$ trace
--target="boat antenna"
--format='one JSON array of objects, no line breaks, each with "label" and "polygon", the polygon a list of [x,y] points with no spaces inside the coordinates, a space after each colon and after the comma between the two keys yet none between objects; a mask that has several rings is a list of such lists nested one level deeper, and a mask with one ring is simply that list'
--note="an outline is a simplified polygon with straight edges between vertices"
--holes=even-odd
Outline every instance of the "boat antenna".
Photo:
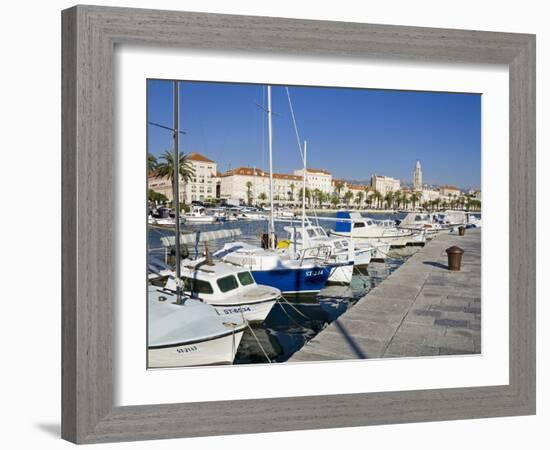
[{"label": "boat antenna", "polygon": [[272,117],[271,94],[271,85],[267,85],[268,117],[268,140],[269,162],[269,170],[270,212],[269,247],[273,249],[275,246],[275,235],[274,214],[273,191],[273,179],[272,136]]},{"label": "boat antenna", "polygon": [[173,81],[173,126],[174,152],[173,195],[175,207],[175,247],[176,269],[176,304],[182,304],[181,279],[181,257],[180,253],[181,249],[180,244],[180,209],[179,186],[179,174],[180,170],[179,157],[179,81]]}]

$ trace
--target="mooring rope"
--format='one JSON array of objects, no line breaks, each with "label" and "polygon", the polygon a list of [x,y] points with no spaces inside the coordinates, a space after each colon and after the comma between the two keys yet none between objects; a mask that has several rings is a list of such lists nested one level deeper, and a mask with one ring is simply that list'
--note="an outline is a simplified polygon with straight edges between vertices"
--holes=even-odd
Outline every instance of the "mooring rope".
[{"label": "mooring rope", "polygon": [[297,313],[304,318],[309,321],[311,321],[311,319],[307,316],[302,313],[295,307],[281,294],[280,298],[287,304]]},{"label": "mooring rope", "polygon": [[273,363],[272,362],[267,353],[264,349],[256,335],[247,319],[245,319],[244,314],[242,308],[241,309],[241,317],[253,336],[260,349],[266,358],[269,364]]}]

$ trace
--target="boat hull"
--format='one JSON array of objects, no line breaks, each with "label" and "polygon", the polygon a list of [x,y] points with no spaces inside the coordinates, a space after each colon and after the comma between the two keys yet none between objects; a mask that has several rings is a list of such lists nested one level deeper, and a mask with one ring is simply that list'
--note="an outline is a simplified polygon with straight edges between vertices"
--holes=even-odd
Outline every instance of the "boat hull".
[{"label": "boat hull", "polygon": [[223,336],[199,342],[184,343],[161,347],[148,347],[148,368],[157,368],[183,367],[213,365],[232,364],[244,332],[244,326]]},{"label": "boat hull", "polygon": [[334,268],[328,279],[328,283],[346,284],[350,284],[352,279],[353,274],[353,270],[354,264],[349,264],[344,266],[338,266]]},{"label": "boat hull", "polygon": [[269,300],[253,303],[248,303],[229,305],[218,305],[212,304],[220,316],[232,315],[236,314],[241,315],[249,322],[254,323],[260,323],[264,321],[269,314],[277,299],[271,299]]},{"label": "boat hull", "polygon": [[320,267],[293,269],[287,269],[283,268],[279,269],[263,270],[251,270],[257,284],[261,284],[271,286],[281,290],[282,293],[292,294],[303,293],[314,293],[320,291],[326,284],[332,272],[333,266]]}]

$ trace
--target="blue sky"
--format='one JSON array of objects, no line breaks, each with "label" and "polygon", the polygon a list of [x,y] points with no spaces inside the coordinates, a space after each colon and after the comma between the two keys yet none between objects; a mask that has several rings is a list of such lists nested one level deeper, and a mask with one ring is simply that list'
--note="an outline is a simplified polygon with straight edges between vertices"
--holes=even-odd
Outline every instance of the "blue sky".
[{"label": "blue sky", "polygon": [[[424,183],[451,184],[463,187],[480,188],[481,126],[481,94],[471,94],[305,87],[290,86],[290,93],[301,139],[308,141],[308,167],[330,170],[334,177],[352,180],[369,180],[372,174],[392,176],[410,183],[416,159],[422,162]],[[265,85],[192,82],[182,81],[180,85],[180,127],[188,133],[180,138],[180,151],[201,153],[217,162],[220,171],[241,166],[268,169],[266,112],[257,106],[267,104]],[[302,166],[285,89],[282,85],[272,87],[274,171],[288,173]],[[148,80],[148,120],[168,126],[172,126],[173,82],[165,80]],[[149,151],[157,155],[172,147],[172,137],[169,131],[148,124]]]}]

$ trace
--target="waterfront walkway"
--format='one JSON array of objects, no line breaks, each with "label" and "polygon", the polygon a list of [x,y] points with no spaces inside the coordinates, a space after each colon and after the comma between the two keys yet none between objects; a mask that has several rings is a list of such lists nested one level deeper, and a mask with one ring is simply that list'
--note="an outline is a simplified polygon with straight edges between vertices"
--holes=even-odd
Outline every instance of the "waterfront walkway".
[{"label": "waterfront walkway", "polygon": [[[401,267],[359,301],[347,312],[328,326],[288,360],[292,362],[351,359],[429,356],[480,353],[481,347],[481,229],[466,230],[465,236],[460,237],[456,232],[439,235],[407,260]],[[465,251],[460,272],[452,272],[447,269],[447,256],[444,249],[456,245]]]}]

